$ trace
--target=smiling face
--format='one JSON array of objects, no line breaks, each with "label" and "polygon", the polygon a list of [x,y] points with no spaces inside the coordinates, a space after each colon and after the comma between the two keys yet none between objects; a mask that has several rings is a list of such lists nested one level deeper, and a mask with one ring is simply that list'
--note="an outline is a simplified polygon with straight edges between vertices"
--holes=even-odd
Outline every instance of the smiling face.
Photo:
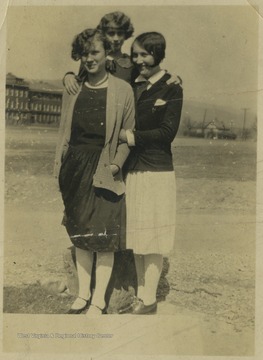
[{"label": "smiling face", "polygon": [[125,40],[125,31],[118,27],[116,25],[114,22],[110,22],[108,25],[106,32],[105,30],[105,35],[107,39],[111,44],[112,48],[112,52],[115,52],[120,51],[123,44]]},{"label": "smiling face", "polygon": [[132,47],[132,60],[139,72],[144,78],[149,79],[149,78],[160,70],[160,66],[158,65],[155,66],[155,61],[154,57],[143,48],[136,40]]},{"label": "smiling face", "polygon": [[104,47],[102,42],[98,40],[93,40],[88,50],[82,55],[81,60],[85,67],[88,73],[93,74],[98,74],[102,72],[105,72],[106,54]]}]

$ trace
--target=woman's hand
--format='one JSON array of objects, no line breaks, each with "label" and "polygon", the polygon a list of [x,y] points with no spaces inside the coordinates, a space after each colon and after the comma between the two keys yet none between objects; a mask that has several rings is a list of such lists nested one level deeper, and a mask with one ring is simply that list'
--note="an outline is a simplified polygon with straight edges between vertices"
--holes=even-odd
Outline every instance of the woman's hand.
[{"label": "woman's hand", "polygon": [[119,166],[115,165],[116,164],[112,164],[110,165],[110,169],[111,171],[113,176],[114,176],[118,173],[120,169]]},{"label": "woman's hand", "polygon": [[71,74],[66,74],[63,81],[65,87],[69,95],[75,95],[79,91],[79,87],[80,87],[78,82],[75,77],[75,75]]},{"label": "woman's hand", "polygon": [[122,128],[119,134],[119,140],[122,142],[127,142],[127,138],[126,131],[123,129]]}]

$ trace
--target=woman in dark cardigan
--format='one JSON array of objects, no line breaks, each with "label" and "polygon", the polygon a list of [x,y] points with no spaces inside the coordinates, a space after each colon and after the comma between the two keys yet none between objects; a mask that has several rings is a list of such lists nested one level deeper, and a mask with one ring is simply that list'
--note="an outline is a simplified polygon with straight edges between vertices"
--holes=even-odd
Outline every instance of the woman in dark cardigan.
[{"label": "woman in dark cardigan", "polygon": [[[58,142],[56,151],[55,168],[55,175],[59,175],[59,183],[65,208],[64,224],[71,241],[76,248],[76,258],[79,283],[79,295],[72,305],[69,314],[78,314],[89,307],[88,315],[96,314],[100,315],[105,312],[105,293],[112,271],[114,256],[114,252],[125,249],[125,240],[121,232],[125,215],[125,205],[124,198],[125,186],[123,181],[121,168],[129,153],[128,145],[119,142],[119,132],[123,126],[127,129],[134,126],[134,98],[132,90],[128,83],[111,75],[106,69],[106,56],[111,46],[102,32],[97,29],[87,29],[75,37],[72,46],[72,57],[76,60],[81,59],[82,66],[86,68],[87,75],[83,80],[76,95],[70,95],[64,92]],[[97,253],[96,266],[96,286],[92,295],[90,287],[94,253]]]},{"label": "woman in dark cardigan", "polygon": [[160,68],[160,63],[164,59],[166,43],[164,38],[160,33],[151,32],[142,34],[135,39],[132,45],[131,54],[132,60],[140,74],[135,81],[136,119],[135,130],[122,130],[120,134],[120,140],[128,144],[132,150],[125,167],[128,172],[126,184],[127,227],[126,232],[127,249],[132,249],[135,257],[138,287],[137,294],[132,304],[128,308],[120,310],[120,313],[145,314],[155,313],[157,309],[156,292],[163,265],[163,256],[172,253],[175,239],[176,187],[171,148],[171,144],[175,137],[179,127],[183,98],[182,86],[178,83],[171,81],[171,75]]}]

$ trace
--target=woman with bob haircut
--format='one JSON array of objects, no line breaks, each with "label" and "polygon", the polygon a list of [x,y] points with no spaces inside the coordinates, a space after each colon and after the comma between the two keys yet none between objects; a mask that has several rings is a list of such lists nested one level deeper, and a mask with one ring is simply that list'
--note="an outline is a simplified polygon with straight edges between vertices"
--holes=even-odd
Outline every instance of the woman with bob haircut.
[{"label": "woman with bob haircut", "polygon": [[[125,249],[125,237],[121,235],[122,223],[125,216],[124,185],[121,169],[129,153],[129,148],[127,144],[118,142],[119,133],[122,128],[134,128],[134,97],[132,89],[128,83],[111,75],[106,69],[106,57],[112,46],[101,30],[97,29],[87,29],[76,36],[72,44],[72,59],[77,60],[81,59],[82,66],[86,71],[86,75],[79,87],[77,94],[71,96],[65,91],[63,95],[62,110],[55,164],[55,174],[59,179],[59,184],[65,209],[63,221],[71,241],[76,249],[76,260],[79,285],[79,293],[68,314],[79,314],[84,310],[88,309],[87,315],[101,314],[106,312],[105,293],[112,271],[114,258],[114,252]],[[94,255],[96,252],[96,285],[92,297],[90,286]]]},{"label": "woman with bob haircut", "polygon": [[[129,39],[132,35],[134,31],[134,28],[129,17],[121,12],[117,11],[104,15],[101,19],[97,28],[103,32],[111,45],[111,48],[107,57],[107,67],[109,71],[117,77],[122,79],[130,83],[136,75],[133,75],[134,68],[129,56],[121,51],[122,46],[125,40]],[[83,77],[85,77],[86,72],[85,68],[81,65],[77,76],[72,72],[66,73],[63,80],[64,86],[69,94],[76,94]]]},{"label": "woman with bob haircut", "polygon": [[134,252],[138,285],[137,294],[131,304],[126,308],[120,309],[119,313],[144,314],[151,314],[157,311],[156,291],[162,270],[163,262],[163,255],[169,255],[173,250],[175,235],[175,224],[176,204],[175,200],[176,186],[171,148],[171,144],[177,133],[179,125],[183,100],[183,93],[181,85],[181,81],[171,82],[171,75],[166,71],[161,69],[160,64],[165,57],[166,42],[162,34],[155,32],[148,32],[140,35],[134,40],[131,50],[132,61],[140,74],[135,81],[136,117],[135,129],[121,130],[120,140],[128,144],[132,150],[125,167],[128,172],[126,182],[126,200],[127,214],[126,247]]}]

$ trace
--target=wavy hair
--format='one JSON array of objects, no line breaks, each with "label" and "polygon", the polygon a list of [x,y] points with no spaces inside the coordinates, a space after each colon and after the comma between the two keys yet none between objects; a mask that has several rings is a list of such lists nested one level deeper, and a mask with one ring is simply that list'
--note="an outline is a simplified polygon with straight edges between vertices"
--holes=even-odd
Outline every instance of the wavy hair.
[{"label": "wavy hair", "polygon": [[105,33],[109,27],[109,23],[114,23],[118,29],[123,30],[125,34],[125,38],[126,40],[131,37],[134,31],[134,28],[129,17],[123,13],[118,11],[104,15],[101,19],[100,22],[97,28],[101,30]]},{"label": "wavy hair", "polygon": [[105,35],[101,30],[96,28],[97,29],[86,29],[74,37],[72,44],[72,48],[71,55],[72,59],[76,61],[80,60],[82,56],[88,53],[92,45],[93,41],[101,41],[105,50],[105,52],[109,51],[111,49],[111,45],[110,43],[105,36]]}]

